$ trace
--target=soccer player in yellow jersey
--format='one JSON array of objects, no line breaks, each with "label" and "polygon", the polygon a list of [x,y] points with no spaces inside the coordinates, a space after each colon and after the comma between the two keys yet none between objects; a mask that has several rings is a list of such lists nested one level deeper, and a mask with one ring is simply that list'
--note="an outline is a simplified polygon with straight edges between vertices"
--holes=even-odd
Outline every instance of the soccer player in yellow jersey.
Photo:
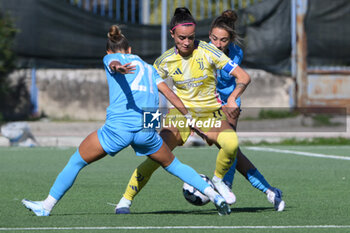
[{"label": "soccer player in yellow jersey", "polygon": [[[233,204],[235,201],[235,197],[231,190],[226,186],[222,180],[224,176],[234,161],[237,153],[238,143],[237,135],[228,122],[225,115],[221,109],[221,102],[216,92],[216,71],[220,69],[224,70],[236,78],[237,84],[235,89],[231,94],[228,99],[226,107],[226,114],[233,118],[237,117],[240,111],[235,101],[244,91],[247,86],[250,82],[250,78],[248,74],[236,64],[229,59],[225,54],[214,46],[202,41],[195,40],[195,30],[196,24],[190,12],[187,8],[177,8],[170,23],[170,33],[175,42],[175,46],[164,53],[155,61],[154,66],[163,79],[169,78],[173,80],[175,92],[180,98],[192,114],[187,114],[186,119],[178,110],[172,109],[167,116],[167,127],[163,127],[160,133],[161,136],[171,150],[185,142],[192,131],[187,125],[183,126],[179,122],[188,120],[198,122],[205,122],[209,120],[221,123],[214,126],[212,124],[199,127],[205,134],[202,135],[209,144],[215,144],[220,148],[217,157],[215,171],[212,180],[217,190],[225,199],[228,204]],[[151,159],[146,159],[134,172],[123,196],[116,208],[116,214],[125,214],[130,213],[131,202],[140,190],[144,187],[154,171],[160,166]]]}]

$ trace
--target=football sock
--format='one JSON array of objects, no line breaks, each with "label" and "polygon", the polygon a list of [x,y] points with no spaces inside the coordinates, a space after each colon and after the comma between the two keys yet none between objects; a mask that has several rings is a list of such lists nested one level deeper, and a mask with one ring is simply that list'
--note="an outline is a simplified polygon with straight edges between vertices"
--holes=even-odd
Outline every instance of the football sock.
[{"label": "football sock", "polygon": [[215,191],[210,185],[209,187],[208,187],[204,190],[204,194],[209,197],[209,198],[213,203],[215,198],[217,195],[221,195]]},{"label": "football sock", "polygon": [[222,179],[218,177],[215,175],[214,175],[212,179],[213,182],[217,182],[222,181]]},{"label": "football sock", "polygon": [[219,133],[218,138],[217,136],[217,141],[221,148],[218,153],[216,161],[216,167],[214,175],[222,179],[229,169],[236,158],[238,145],[238,138],[236,132],[231,129],[227,130],[225,130]]},{"label": "football sock", "polygon": [[[268,189],[266,190],[266,195],[269,196],[269,194],[272,195],[270,194],[275,195],[275,194],[272,190]],[[272,202],[268,199],[271,203],[275,203],[273,202]]]},{"label": "football sock", "polygon": [[118,204],[117,203],[117,208],[124,208],[122,207],[130,208],[130,207],[132,203],[133,202],[129,200],[123,197],[122,197]]},{"label": "football sock", "polygon": [[48,195],[48,197],[43,201],[43,205],[44,209],[48,210],[49,211],[53,210],[52,209],[58,201],[59,200],[57,200],[50,195]]},{"label": "football sock", "polygon": [[50,194],[53,198],[57,200],[57,201],[60,200],[65,193],[73,184],[77,176],[81,169],[87,165],[87,162],[84,161],[80,155],[79,150],[78,148],[77,150],[71,157],[67,164],[57,177],[51,189],[50,190]]},{"label": "football sock", "polygon": [[149,158],[147,158],[144,162],[139,165],[134,171],[130,179],[126,189],[123,195],[123,197],[127,199],[128,200],[132,201],[139,191],[145,186],[155,170],[161,166],[156,162]]},{"label": "football sock", "polygon": [[204,194],[207,187],[210,187],[208,183],[202,179],[200,175],[192,168],[189,166],[182,163],[175,157],[172,163],[168,166],[164,168],[165,170],[175,176],[176,176],[186,183],[194,187],[202,193]]},{"label": "football sock", "polygon": [[228,171],[225,175],[223,179],[224,183],[230,187],[232,190],[232,186],[233,182],[236,169],[237,161],[237,160],[236,158],[234,162]]},{"label": "football sock", "polygon": [[271,188],[270,184],[266,181],[263,175],[256,169],[249,169],[247,173],[247,178],[253,187],[254,187],[265,193],[266,193],[267,190]]}]

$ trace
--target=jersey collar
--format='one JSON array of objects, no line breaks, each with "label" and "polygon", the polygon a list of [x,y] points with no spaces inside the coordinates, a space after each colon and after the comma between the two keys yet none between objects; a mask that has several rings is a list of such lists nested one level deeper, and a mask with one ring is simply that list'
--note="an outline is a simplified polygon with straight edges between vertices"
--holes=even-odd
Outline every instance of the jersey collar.
[{"label": "jersey collar", "polygon": [[[200,41],[199,40],[195,40],[194,43],[194,50],[198,48]],[[175,44],[174,48],[176,56],[177,55],[179,55],[178,50]]]}]

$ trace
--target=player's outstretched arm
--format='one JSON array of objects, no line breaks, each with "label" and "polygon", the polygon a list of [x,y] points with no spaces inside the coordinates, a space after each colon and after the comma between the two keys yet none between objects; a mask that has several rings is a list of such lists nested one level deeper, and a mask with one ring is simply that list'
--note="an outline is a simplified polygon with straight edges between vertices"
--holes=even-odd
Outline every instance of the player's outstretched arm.
[{"label": "player's outstretched arm", "polygon": [[238,66],[230,72],[230,76],[231,75],[236,77],[236,87],[232,93],[230,95],[227,101],[226,110],[225,108],[225,113],[229,115],[229,117],[233,118],[234,119],[238,117],[240,112],[240,111],[236,103],[236,99],[241,96],[244,91],[251,81],[250,76],[239,66]]},{"label": "player's outstretched arm", "polygon": [[[230,75],[236,77],[236,83],[237,83],[236,87],[229,97],[230,98],[232,98],[236,99],[241,96],[244,91],[251,81],[251,79],[249,75],[239,66],[238,66],[230,72]],[[230,99],[232,100],[234,99]]]},{"label": "player's outstretched arm", "polygon": [[[171,104],[177,108],[187,119],[192,120],[192,116],[191,115],[185,106],[180,98],[169,88],[165,82],[162,82],[157,85],[159,91],[169,100]],[[192,126],[194,127],[191,127],[195,133],[196,133],[202,138],[207,141],[208,141],[208,138],[206,134],[198,128],[196,126]]]},{"label": "player's outstretched arm", "polygon": [[159,91],[169,100],[171,104],[177,108],[182,114],[186,116],[188,114],[189,116],[189,113],[187,109],[179,97],[169,88],[165,82],[162,82],[157,85]]}]

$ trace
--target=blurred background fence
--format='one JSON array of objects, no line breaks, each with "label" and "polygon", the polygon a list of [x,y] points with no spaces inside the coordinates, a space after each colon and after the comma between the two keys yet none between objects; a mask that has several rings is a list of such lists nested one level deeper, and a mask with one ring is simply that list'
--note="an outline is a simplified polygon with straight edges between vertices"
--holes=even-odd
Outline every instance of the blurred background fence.
[{"label": "blurred background fence", "polygon": [[[10,15],[19,30],[14,41],[14,50],[18,56],[17,67],[78,68],[92,68],[101,67],[101,59],[105,53],[106,33],[111,24],[122,24],[123,31],[129,40],[134,52],[151,64],[161,53],[161,27],[159,26],[161,18],[161,0],[24,0],[0,0],[1,10]],[[291,71],[292,45],[292,34],[296,30],[292,20],[293,0],[236,0],[232,1],[196,0],[179,1],[166,1],[167,21],[171,18],[174,9],[179,6],[188,6],[198,21],[196,38],[208,41],[208,32],[211,21],[225,9],[235,9],[239,16],[237,31],[241,37],[244,54],[243,67],[262,69],[275,73],[290,75]],[[304,23],[307,36],[307,58],[309,66],[330,66],[345,67],[350,65],[350,27],[346,26],[350,20],[350,2],[346,0],[309,0]],[[168,34],[167,49],[173,45]]]},{"label": "blurred background fence", "polygon": [[[147,25],[161,25],[162,4],[162,0],[65,0],[77,7],[96,14],[127,23],[137,23]],[[219,15],[223,11],[227,9],[241,9],[257,3],[264,0],[223,0],[225,1],[217,0],[174,0],[172,1],[167,1],[166,14],[168,24],[176,7],[180,6],[184,6],[190,9],[192,14],[197,20],[208,19]]]},{"label": "blurred background fence", "polygon": [[[30,78],[28,92],[20,95],[26,98],[30,95],[32,112],[38,111],[38,96],[46,84],[41,84],[37,88],[38,79],[43,80],[36,72],[45,69],[70,70],[70,74],[66,75],[69,80],[75,80],[74,70],[103,69],[101,60],[105,54],[106,34],[111,24],[119,24],[130,42],[134,52],[151,64],[162,53],[162,32],[161,25],[162,13],[166,13],[167,24],[173,13],[174,9],[179,6],[188,6],[197,21],[196,38],[207,41],[210,22],[225,9],[235,9],[238,14],[237,31],[242,39],[241,46],[244,52],[243,67],[249,69],[259,69],[278,75],[290,76],[295,81],[290,100],[290,107],[325,106],[334,106],[349,107],[350,95],[347,91],[350,87],[349,69],[350,65],[350,1],[346,0],[204,0],[178,0],[172,1],[158,0],[0,0],[0,13],[7,18],[4,22],[12,22],[16,33],[13,38],[11,49],[16,56],[15,69],[31,69],[24,75]],[[45,82],[49,82],[51,73],[55,73],[57,80],[64,77],[56,72],[45,72]],[[168,32],[166,33],[166,49],[174,45]],[[56,95],[53,99],[65,99]],[[0,59],[0,64],[3,64],[4,55]],[[5,43],[5,38],[1,38],[0,43]],[[61,104],[62,109],[68,104]]]},{"label": "blurred background fence", "polygon": [[[26,67],[69,68],[92,68],[101,67],[101,59],[105,52],[106,33],[111,24],[122,24],[123,32],[129,39],[134,52],[151,64],[161,53],[161,29],[160,25],[161,15],[161,0],[52,0],[0,0],[1,11],[11,16],[18,31],[14,41],[14,50],[17,55],[17,67],[22,68]],[[179,6],[188,6],[198,21],[196,38],[208,41],[208,32],[211,21],[225,9],[235,9],[240,17],[237,26],[237,30],[242,39],[242,45],[244,52],[243,67],[262,69],[275,73],[290,75],[291,71],[292,45],[292,33],[296,31],[295,24],[292,20],[293,3],[307,0],[246,0],[222,1],[206,0],[168,1],[162,0],[167,3],[167,21],[171,18],[174,9]],[[350,27],[346,26],[350,20],[350,2],[346,0],[308,0],[304,23],[307,36],[307,58],[309,67],[322,66],[336,66],[342,69],[350,64]],[[168,34],[167,49],[173,45]]]}]

